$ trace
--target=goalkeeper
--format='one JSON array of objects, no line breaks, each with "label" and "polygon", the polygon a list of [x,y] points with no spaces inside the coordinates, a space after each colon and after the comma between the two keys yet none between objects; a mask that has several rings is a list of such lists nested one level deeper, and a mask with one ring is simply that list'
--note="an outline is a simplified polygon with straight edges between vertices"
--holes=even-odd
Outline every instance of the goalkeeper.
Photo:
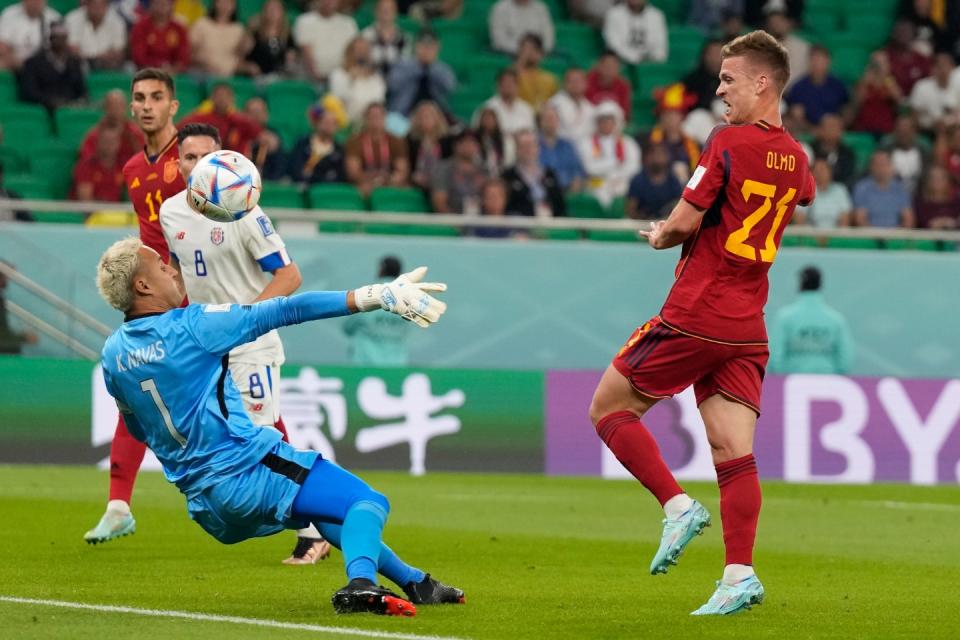
[{"label": "goalkeeper", "polygon": [[[267,300],[256,304],[193,305],[178,308],[184,296],[177,273],[136,237],[113,244],[100,258],[96,283],[105,301],[125,314],[124,324],[107,339],[101,355],[106,387],[116,401],[132,435],[149,446],[162,463],[166,477],[187,497],[189,516],[219,541],[228,544],[314,523],[329,542],[343,551],[349,583],[333,595],[332,602],[337,613],[368,612],[390,615],[415,615],[415,604],[463,603],[463,592],[438,582],[420,570],[403,562],[381,539],[389,508],[388,499],[357,477],[311,451],[300,451],[281,441],[280,431],[253,426],[227,368],[228,351],[278,327],[383,308],[425,328],[437,321],[447,306],[429,294],[446,290],[445,284],[420,282],[427,270],[423,266],[388,283],[370,285],[353,291],[313,292]],[[397,583],[406,595],[405,599],[376,584],[377,572]]]}]

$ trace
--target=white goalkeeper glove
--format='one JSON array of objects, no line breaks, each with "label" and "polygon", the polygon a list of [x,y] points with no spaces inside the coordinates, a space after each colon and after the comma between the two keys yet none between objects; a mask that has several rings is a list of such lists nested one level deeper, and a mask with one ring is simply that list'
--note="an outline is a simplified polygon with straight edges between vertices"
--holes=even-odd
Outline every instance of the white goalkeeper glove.
[{"label": "white goalkeeper glove", "polygon": [[368,285],[354,290],[354,300],[359,311],[369,311],[380,309],[396,314],[425,328],[437,322],[446,309],[446,303],[436,299],[427,292],[441,292],[446,290],[446,284],[437,282],[420,282],[427,271],[427,267],[421,266],[408,273],[403,274],[389,283]]}]

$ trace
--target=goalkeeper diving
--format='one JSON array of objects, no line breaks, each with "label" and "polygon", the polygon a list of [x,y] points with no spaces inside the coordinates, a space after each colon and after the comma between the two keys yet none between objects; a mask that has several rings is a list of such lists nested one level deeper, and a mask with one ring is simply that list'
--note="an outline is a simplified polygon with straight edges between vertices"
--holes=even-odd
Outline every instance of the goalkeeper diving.
[{"label": "goalkeeper diving", "polygon": [[[227,370],[229,350],[281,326],[375,310],[389,311],[425,328],[438,321],[447,305],[430,295],[447,289],[444,283],[421,282],[428,269],[421,267],[390,282],[365,286],[351,291],[311,292],[249,304],[191,305],[179,308],[185,294],[175,271],[136,237],[115,242],[100,258],[96,283],[103,299],[125,314],[123,325],[108,338],[101,353],[106,388],[115,399],[132,436],[146,443],[162,463],[165,475],[186,496],[189,516],[218,541],[229,544],[314,523],[327,541],[342,550],[349,583],[333,595],[332,602],[337,613],[369,612],[388,615],[414,616],[418,604],[463,603],[463,591],[442,583],[400,559],[381,539],[390,506],[387,498],[357,477],[314,452],[298,450],[282,441],[279,431],[255,427],[244,410],[242,399]],[[378,573],[398,584],[406,598],[377,584]]]}]

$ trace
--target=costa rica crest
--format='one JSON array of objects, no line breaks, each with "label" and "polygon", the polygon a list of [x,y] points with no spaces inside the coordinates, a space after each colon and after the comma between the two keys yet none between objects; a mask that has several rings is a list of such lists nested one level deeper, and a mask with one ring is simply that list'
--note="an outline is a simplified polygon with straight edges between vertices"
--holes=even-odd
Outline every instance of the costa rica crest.
[{"label": "costa rica crest", "polygon": [[211,241],[214,245],[218,245],[222,244],[225,238],[225,234],[223,228],[218,226],[219,227],[215,227],[211,230],[210,237]]}]

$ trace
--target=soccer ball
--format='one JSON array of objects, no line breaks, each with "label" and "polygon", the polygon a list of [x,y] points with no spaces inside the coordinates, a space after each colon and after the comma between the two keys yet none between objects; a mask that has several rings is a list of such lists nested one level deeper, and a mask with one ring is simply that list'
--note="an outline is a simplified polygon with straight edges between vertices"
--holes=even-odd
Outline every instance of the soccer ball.
[{"label": "soccer ball", "polygon": [[238,152],[229,150],[222,150],[208,154],[199,160],[189,176],[187,183],[187,199],[192,208],[213,221],[222,222],[233,222],[238,220],[257,205],[261,192],[261,177],[254,163]]}]

